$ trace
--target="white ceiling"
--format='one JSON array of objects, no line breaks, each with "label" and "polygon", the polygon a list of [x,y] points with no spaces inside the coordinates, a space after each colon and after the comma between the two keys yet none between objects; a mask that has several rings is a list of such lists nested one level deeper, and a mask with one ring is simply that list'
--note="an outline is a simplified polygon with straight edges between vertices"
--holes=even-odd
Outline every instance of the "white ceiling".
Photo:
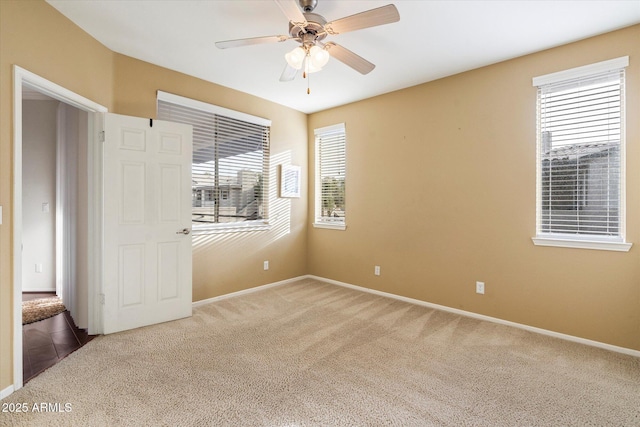
[{"label": "white ceiling", "polygon": [[314,112],[422,83],[632,25],[640,22],[640,0],[503,1],[351,0],[320,0],[314,12],[324,16],[329,21],[394,2],[400,12],[400,22],[329,37],[325,41],[335,41],[378,66],[365,77],[333,58],[322,71],[310,75],[311,95],[306,94],[307,83],[299,74],[293,82],[282,83],[278,80],[285,65],[284,54],[296,46],[296,41],[219,50],[213,45],[216,41],[272,35],[288,34],[287,19],[276,4],[269,0],[121,0],[46,0],[55,8],[113,51],[276,102],[306,113]]}]

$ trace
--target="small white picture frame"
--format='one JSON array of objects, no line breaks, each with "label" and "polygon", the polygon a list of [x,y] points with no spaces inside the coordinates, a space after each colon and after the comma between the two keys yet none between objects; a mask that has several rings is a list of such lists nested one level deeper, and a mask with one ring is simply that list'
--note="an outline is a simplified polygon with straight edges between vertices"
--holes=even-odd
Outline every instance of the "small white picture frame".
[{"label": "small white picture frame", "polygon": [[299,198],[301,193],[301,167],[292,165],[281,165],[280,186],[280,197]]}]

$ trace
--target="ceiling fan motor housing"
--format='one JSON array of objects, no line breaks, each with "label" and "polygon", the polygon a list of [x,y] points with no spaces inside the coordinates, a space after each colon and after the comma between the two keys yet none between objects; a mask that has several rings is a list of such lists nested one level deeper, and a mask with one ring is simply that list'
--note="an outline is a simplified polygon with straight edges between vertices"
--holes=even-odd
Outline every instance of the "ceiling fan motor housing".
[{"label": "ceiling fan motor housing", "polygon": [[311,13],[304,13],[307,24],[304,29],[289,23],[289,34],[294,38],[299,40],[304,43],[309,42],[313,43],[316,41],[320,41],[326,38],[327,34],[323,26],[326,24],[326,19],[319,14]]}]

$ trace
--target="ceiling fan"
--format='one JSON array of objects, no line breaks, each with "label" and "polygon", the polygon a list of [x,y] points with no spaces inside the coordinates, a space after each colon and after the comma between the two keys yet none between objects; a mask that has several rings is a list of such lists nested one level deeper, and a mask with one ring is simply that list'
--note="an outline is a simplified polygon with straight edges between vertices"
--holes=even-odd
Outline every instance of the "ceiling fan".
[{"label": "ceiling fan", "polygon": [[289,20],[289,35],[278,35],[240,39],[216,42],[216,46],[221,49],[268,43],[284,42],[292,39],[301,44],[285,55],[287,63],[279,81],[290,81],[294,79],[299,69],[303,69],[303,78],[308,74],[319,70],[333,57],[364,75],[372,71],[375,65],[351,51],[333,42],[322,42],[327,36],[334,35],[395,22],[399,21],[400,17],[397,8],[392,4],[359,13],[329,22],[322,16],[313,12],[319,0],[274,0]]}]

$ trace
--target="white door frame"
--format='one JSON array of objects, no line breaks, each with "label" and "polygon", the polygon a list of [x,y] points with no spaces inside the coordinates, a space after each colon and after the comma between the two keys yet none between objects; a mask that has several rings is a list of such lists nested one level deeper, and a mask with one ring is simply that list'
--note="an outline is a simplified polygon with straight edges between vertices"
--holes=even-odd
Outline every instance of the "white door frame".
[{"label": "white door frame", "polygon": [[107,108],[22,68],[14,64],[13,71],[13,143],[13,239],[12,246],[14,295],[13,384],[13,391],[23,387],[22,320],[22,86],[28,86],[53,98],[89,113],[88,133],[89,139],[88,153],[89,185],[91,196],[89,200],[89,269],[90,283],[88,287],[89,302],[88,307],[89,312],[88,325],[90,334],[100,333],[102,326],[101,305],[99,299],[102,283],[102,151],[97,143],[98,130],[103,129],[101,113],[108,112]]}]

